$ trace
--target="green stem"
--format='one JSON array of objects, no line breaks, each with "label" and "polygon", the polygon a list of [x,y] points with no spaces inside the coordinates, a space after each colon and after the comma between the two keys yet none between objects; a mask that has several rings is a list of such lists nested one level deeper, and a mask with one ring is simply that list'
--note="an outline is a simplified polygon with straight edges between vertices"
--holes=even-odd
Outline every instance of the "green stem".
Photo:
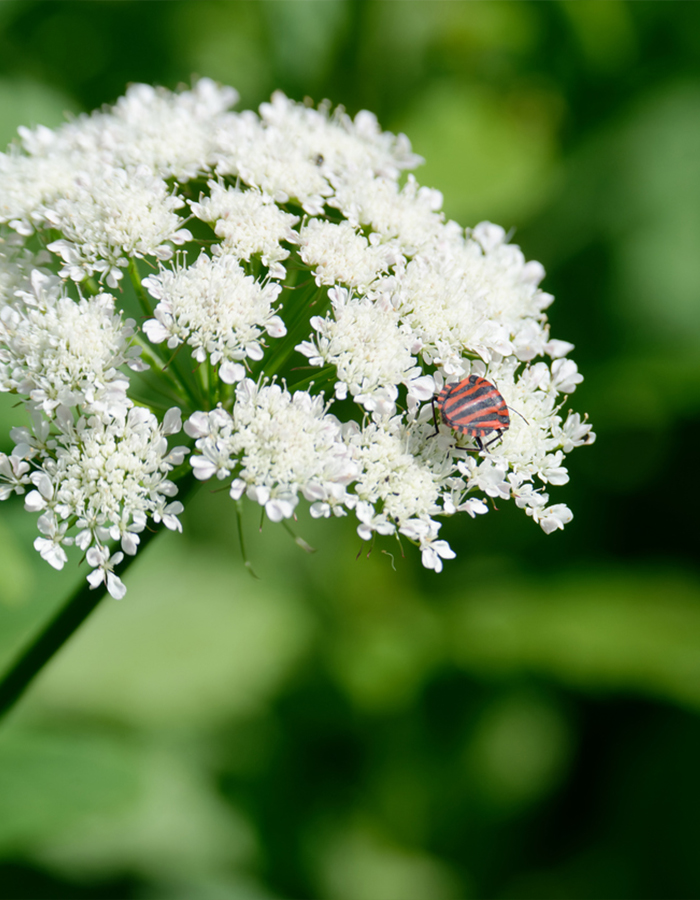
[{"label": "green stem", "polygon": [[267,377],[279,372],[295,351],[296,345],[309,334],[309,320],[311,313],[323,317],[331,302],[326,290],[317,287],[314,283],[310,291],[304,291],[292,297],[285,306],[285,311],[288,315],[287,332],[285,339],[274,343],[270,353],[260,365]]},{"label": "green stem", "polygon": [[143,313],[146,318],[153,318],[153,310],[150,303],[147,292],[144,290],[137,262],[134,258],[130,258],[128,269],[131,282],[136,296]]},{"label": "green stem", "polygon": [[245,565],[252,577],[258,580],[258,577],[253,570],[252,565],[247,556],[244,538],[242,508],[243,510],[242,500],[240,499],[236,501],[236,512],[238,528],[240,550]]},{"label": "green stem", "polygon": [[168,364],[140,334],[134,335],[134,343],[142,348],[141,359],[149,363],[151,370],[155,370],[157,374],[169,383],[175,392],[176,397],[181,400],[188,400],[196,404],[196,399],[191,391],[186,384],[182,383],[168,368]]},{"label": "green stem", "polygon": [[[94,590],[85,582],[19,655],[0,680],[0,719],[4,716],[20,698],[34,679],[95,608],[107,593],[105,584]],[[183,500],[197,486],[193,476],[190,472],[179,483],[178,499]],[[162,527],[156,530],[146,529],[142,534],[139,549],[140,554],[154,537],[162,531]],[[120,578],[137,557],[127,556],[114,570]]]},{"label": "green stem", "polygon": [[290,386],[288,385],[289,392],[292,393],[306,387],[312,382],[317,385],[329,381],[337,371],[334,365],[320,367],[313,367],[314,371],[311,374]]}]

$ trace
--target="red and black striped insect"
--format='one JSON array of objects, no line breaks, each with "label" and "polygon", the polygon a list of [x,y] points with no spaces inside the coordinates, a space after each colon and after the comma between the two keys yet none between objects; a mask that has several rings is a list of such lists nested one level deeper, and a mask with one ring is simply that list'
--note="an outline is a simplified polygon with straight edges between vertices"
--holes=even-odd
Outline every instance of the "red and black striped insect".
[{"label": "red and black striped insect", "polygon": [[[437,436],[439,432],[435,404],[440,411],[442,420],[451,428],[475,440],[477,447],[481,451],[500,439],[502,435],[510,426],[510,416],[504,399],[496,387],[484,378],[475,375],[471,375],[462,381],[445,386],[433,403],[434,422]],[[496,431],[496,435],[485,445],[482,438]]]}]

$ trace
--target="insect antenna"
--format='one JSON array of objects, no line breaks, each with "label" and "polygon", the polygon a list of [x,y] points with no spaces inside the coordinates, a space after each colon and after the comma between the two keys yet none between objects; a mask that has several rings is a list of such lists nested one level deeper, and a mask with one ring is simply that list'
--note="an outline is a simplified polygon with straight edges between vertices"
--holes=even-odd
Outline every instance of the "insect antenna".
[{"label": "insect antenna", "polygon": [[515,413],[520,416],[520,417],[529,427],[529,423],[527,419],[517,410],[507,405],[507,407],[510,411]]}]

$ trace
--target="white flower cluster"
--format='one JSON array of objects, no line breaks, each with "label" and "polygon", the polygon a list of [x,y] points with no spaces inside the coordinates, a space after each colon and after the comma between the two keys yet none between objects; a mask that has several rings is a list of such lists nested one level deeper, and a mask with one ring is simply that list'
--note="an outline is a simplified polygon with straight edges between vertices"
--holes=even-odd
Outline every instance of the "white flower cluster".
[{"label": "white flower cluster", "polygon": [[125,365],[139,369],[138,348],[129,346],[136,325],[133,320],[124,320],[114,308],[114,297],[108,293],[101,293],[77,302],[67,295],[60,279],[33,268],[25,288],[17,287],[13,298],[0,309],[0,390],[26,395],[50,418],[58,406],[90,408],[93,412],[125,414],[130,404],[126,394],[129,381],[119,370]]},{"label": "white flower cluster", "polygon": [[270,278],[285,279],[286,271],[282,261],[288,258],[290,251],[281,245],[283,241],[294,245],[299,237],[293,227],[298,223],[299,218],[280,209],[269,196],[255,189],[241,190],[234,187],[224,188],[219,182],[209,182],[210,195],[190,204],[192,212],[197,218],[214,225],[215,234],[223,240],[221,244],[213,247],[214,252],[229,252],[236,258],[247,262],[255,255],[259,255],[264,266],[268,268]]},{"label": "white flower cluster", "polygon": [[343,515],[343,504],[352,505],[355,499],[345,488],[361,474],[351,447],[344,439],[340,421],[325,412],[324,398],[300,391],[293,395],[276,384],[260,387],[247,378],[238,387],[232,415],[220,407],[208,413],[200,412],[193,414],[185,425],[185,431],[196,440],[197,453],[190,458],[196,477],[205,480],[214,476],[224,480],[234,475],[230,490],[231,497],[237,501],[244,495],[263,506],[268,517],[277,522],[292,516],[301,494],[312,503],[311,512],[314,516],[328,516],[332,510]]},{"label": "white flower cluster", "polygon": [[273,282],[262,283],[247,275],[234,256],[226,254],[211,258],[203,252],[193,265],[172,271],[168,270],[144,279],[143,284],[159,302],[154,311],[155,318],[147,321],[142,329],[155,345],[167,340],[167,346],[172,349],[184,341],[194,348],[193,357],[199,363],[209,360],[212,365],[219,365],[219,376],[224,383],[232,384],[245,378],[245,368],[237,361],[247,358],[257,361],[264,359],[262,336],[263,331],[274,338],[286,335],[285,323],[274,312],[272,305],[279,295],[282,286]]},{"label": "white flower cluster", "polygon": [[182,462],[189,448],[178,447],[169,452],[165,435],[181,430],[180,410],[172,407],[161,425],[151,411],[133,406],[125,416],[106,414],[75,417],[70,407],[60,405],[51,423],[35,414],[33,428],[14,428],[10,434],[16,444],[10,456],[0,453],[0,499],[6,499],[12,492],[23,494],[31,487],[25,498],[25,509],[39,513],[38,528],[42,535],[33,543],[40,555],[56,569],[61,569],[68,559],[64,548],[73,544],[86,553],[86,560],[91,569],[88,580],[93,588],[104,582],[112,596],[119,598],[125,594],[125,587],[112,568],[124,558],[121,550],[111,556],[106,542],[118,539],[125,554],[134,555],[149,516],[172,530],[182,530],[177,516],[183,511],[182,503],[170,500],[178,490],[167,477],[172,468]]},{"label": "white flower cluster", "polygon": [[[184,461],[188,448],[167,449],[166,435],[178,432],[182,416],[194,449],[190,461],[196,479],[230,479],[230,495],[259,503],[273,522],[292,517],[302,496],[317,517],[355,513],[360,538],[399,534],[420,547],[424,566],[438,571],[455,552],[439,537],[439,516],[485,514],[489,499],[512,499],[549,534],[573,518],[565,504],[549,504],[548,487],[567,483],[566,453],[595,439],[584,417],[559,410],[581,379],[567,342],[550,338],[545,311],[554,298],[538,288],[545,271],[508,242],[504,229],[487,222],[467,231],[441,214],[442,196],[400,173],[421,163],[405,137],[382,132],[373,115],[299,105],[278,93],[256,113],[230,111],[237,94],[204,78],[191,90],[176,94],[137,84],[114,106],[55,129],[20,130],[20,142],[0,157],[0,389],[24,397],[33,427],[14,429],[15,450],[0,457],[0,499],[26,491],[26,508],[40,513],[37,550],[58,568],[71,542],[86,553],[92,585],[104,582],[115,597],[123,594],[106,541],[120,539],[123,552],[133,554],[148,516],[176,529],[181,505],[167,473]],[[442,389],[473,375],[486,379],[510,408],[510,427],[481,444],[439,422],[434,402]],[[138,303],[145,318],[141,331],[125,313]],[[158,424],[163,394],[175,405]],[[156,270],[143,279],[137,268],[141,259]]]}]

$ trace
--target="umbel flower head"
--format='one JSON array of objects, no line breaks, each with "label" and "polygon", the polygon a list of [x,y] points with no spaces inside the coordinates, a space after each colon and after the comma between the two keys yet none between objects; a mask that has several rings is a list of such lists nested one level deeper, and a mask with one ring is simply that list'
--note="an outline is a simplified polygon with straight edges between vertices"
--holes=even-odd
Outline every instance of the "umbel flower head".
[{"label": "umbel flower head", "polygon": [[[258,111],[235,112],[236,92],[205,79],[180,94],[136,84],[115,105],[56,128],[19,129],[19,138],[0,159],[0,390],[19,395],[29,415],[11,431],[15,449],[0,456],[0,500],[21,493],[27,510],[38,515],[37,551],[59,570],[72,544],[85,556],[93,588],[104,583],[115,598],[126,590],[113,570],[124,554],[134,555],[149,519],[179,531],[177,482],[189,466],[197,479],[226,481],[233,501],[253,500],[274,523],[293,517],[300,501],[317,517],[354,515],[360,539],[400,536],[419,547],[424,565],[437,571],[455,554],[439,534],[441,516],[485,514],[490,498],[511,499],[549,534],[573,518],[565,504],[550,504],[548,487],[567,483],[566,453],[595,439],[584,418],[561,410],[581,379],[567,342],[550,338],[545,311],[554,298],[538,288],[545,271],[508,241],[503,228],[487,222],[466,229],[441,214],[442,196],[404,173],[421,163],[405,136],[382,132],[373,114],[297,104],[278,93]],[[473,374],[490,382],[513,412],[508,430],[482,443],[442,422],[433,405],[441,390]],[[183,446],[168,446],[184,422]]]}]

